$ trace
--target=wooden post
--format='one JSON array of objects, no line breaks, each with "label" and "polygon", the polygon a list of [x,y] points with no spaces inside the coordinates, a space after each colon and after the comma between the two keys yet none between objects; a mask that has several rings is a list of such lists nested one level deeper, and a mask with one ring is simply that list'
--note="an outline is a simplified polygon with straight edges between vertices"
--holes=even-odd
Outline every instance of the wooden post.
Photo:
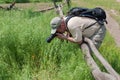
[{"label": "wooden post", "polygon": [[64,3],[66,3],[69,9],[71,6],[71,0],[64,0]]},{"label": "wooden post", "polygon": [[59,15],[62,19],[64,16],[62,9],[62,5],[58,5],[58,9]]}]

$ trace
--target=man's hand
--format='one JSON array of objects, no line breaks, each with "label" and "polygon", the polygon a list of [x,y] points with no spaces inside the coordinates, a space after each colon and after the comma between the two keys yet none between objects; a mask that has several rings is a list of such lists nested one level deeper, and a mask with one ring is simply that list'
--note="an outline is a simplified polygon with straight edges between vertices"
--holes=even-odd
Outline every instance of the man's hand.
[{"label": "man's hand", "polygon": [[75,42],[74,39],[75,38],[73,38],[68,35],[65,36],[64,34],[56,33],[57,36],[55,37],[58,37],[60,39],[64,39],[74,43],[81,44],[82,42],[83,41]]},{"label": "man's hand", "polygon": [[67,40],[67,36],[63,35],[65,34],[56,33],[57,36],[56,37],[60,38],[58,39],[63,39]]}]

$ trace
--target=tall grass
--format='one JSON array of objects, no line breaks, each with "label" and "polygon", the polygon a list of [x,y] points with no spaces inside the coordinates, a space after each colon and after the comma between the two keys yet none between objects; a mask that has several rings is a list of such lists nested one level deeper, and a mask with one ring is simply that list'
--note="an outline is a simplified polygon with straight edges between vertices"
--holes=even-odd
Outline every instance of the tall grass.
[{"label": "tall grass", "polygon": [[[29,10],[30,11],[8,11],[10,12],[4,11],[0,11],[0,29],[1,27],[0,34],[0,64],[0,79],[3,80],[35,80],[33,79],[42,80],[68,80],[73,80],[73,79],[77,80],[81,80],[85,79],[88,80],[92,80],[92,77],[90,73],[89,69],[84,61],[83,55],[82,54],[78,46],[74,44],[65,42],[61,42],[60,40],[56,39],[53,40],[50,44],[46,43],[46,38],[49,36],[50,32],[50,28],[49,23],[52,17],[55,15],[52,11],[44,14],[42,13],[33,13],[33,12]],[[53,14],[54,14],[54,15],[50,15]]]}]

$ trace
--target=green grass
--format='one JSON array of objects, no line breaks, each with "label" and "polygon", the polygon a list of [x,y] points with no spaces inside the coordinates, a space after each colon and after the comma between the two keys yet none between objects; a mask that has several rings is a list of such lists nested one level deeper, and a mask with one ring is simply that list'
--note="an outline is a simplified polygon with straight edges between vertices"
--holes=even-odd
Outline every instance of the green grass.
[{"label": "green grass", "polygon": [[[56,14],[52,11],[45,13],[35,13],[30,10],[22,11],[13,11],[15,10],[10,11],[6,11],[0,10],[0,80],[93,80],[90,70],[86,63],[84,59],[84,57],[80,50],[78,45],[69,42],[67,43],[66,41],[62,42],[58,39],[54,39],[51,43],[47,44],[46,39],[50,34],[50,27],[49,25],[50,21]],[[100,51],[101,53],[105,58],[113,67],[119,74],[120,72],[120,63],[119,65],[120,57],[120,49],[116,47],[115,43],[113,39],[108,32],[103,43],[101,47],[100,46]],[[84,1],[86,2],[81,2],[81,4],[88,4],[86,0]],[[99,62],[98,63],[101,67],[101,69],[105,70]]]},{"label": "green grass", "polygon": [[[76,3],[75,4],[78,6],[91,7],[91,8],[94,7],[99,6],[104,7],[108,9],[115,9],[119,10],[118,6],[119,7],[120,6],[118,2],[115,0],[108,0],[110,1],[106,0],[90,0],[92,1],[86,0],[80,0],[82,1],[77,0],[75,1],[71,1]],[[79,1],[78,2],[78,3],[75,2]]]},{"label": "green grass", "polygon": [[50,28],[49,23],[51,19],[54,15],[50,15],[56,13],[50,12],[44,14],[42,13],[34,13],[31,11],[0,11],[1,16],[0,17],[0,29],[1,27],[0,34],[0,64],[0,79],[3,80],[31,80],[36,79],[41,80],[62,80],[73,80],[73,79],[77,80],[81,80],[85,79],[88,80],[92,80],[92,77],[88,68],[85,62],[82,54],[78,46],[74,44],[65,42],[61,42],[60,40],[56,39],[54,39],[49,45],[46,41],[46,38],[49,36],[50,32]]},{"label": "green grass", "polygon": [[120,74],[120,67],[119,69],[120,65],[119,61],[120,59],[120,48],[117,47],[115,43],[113,38],[111,37],[109,33],[107,33],[107,36],[104,41],[100,49],[100,51],[105,59],[109,62],[114,69]]}]

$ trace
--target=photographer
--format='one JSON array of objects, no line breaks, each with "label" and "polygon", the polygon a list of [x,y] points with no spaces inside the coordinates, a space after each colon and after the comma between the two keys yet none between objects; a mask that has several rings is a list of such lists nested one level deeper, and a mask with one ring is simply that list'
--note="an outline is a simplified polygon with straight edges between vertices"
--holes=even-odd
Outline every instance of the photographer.
[{"label": "photographer", "polygon": [[[84,41],[84,37],[86,37],[92,40],[93,42],[97,49],[98,48],[99,48],[104,38],[106,33],[106,29],[104,24],[105,23],[101,21],[103,20],[98,21],[94,19],[87,17],[81,16],[83,17],[78,16],[74,16],[69,19],[69,21],[67,21],[68,16],[64,18],[57,17],[53,18],[50,23],[51,25],[52,31],[51,29],[51,34],[55,34],[55,35],[57,38],[67,40],[74,43],[80,44]],[[66,35],[63,33],[67,32],[67,34]],[[97,12],[99,12],[98,9]],[[104,12],[103,12],[104,14],[106,13]],[[106,19],[106,14],[105,17]],[[101,10],[100,11],[101,13]]]}]

